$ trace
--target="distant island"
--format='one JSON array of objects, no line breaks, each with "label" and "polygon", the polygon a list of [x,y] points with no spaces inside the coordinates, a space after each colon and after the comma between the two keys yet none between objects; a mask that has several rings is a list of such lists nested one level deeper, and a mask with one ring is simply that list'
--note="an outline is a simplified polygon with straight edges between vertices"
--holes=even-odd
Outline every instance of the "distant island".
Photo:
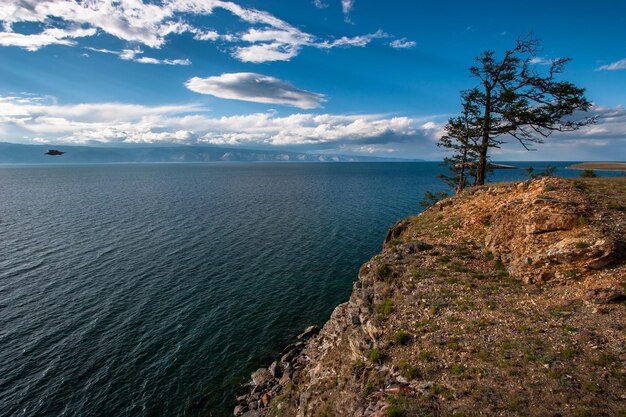
[{"label": "distant island", "polygon": [[[57,144],[29,145],[0,142],[0,164],[68,164],[111,163],[176,163],[236,161],[256,162],[361,162],[406,161],[401,159],[333,154],[319,154],[273,150],[258,150],[212,146],[193,146],[179,145],[157,146],[114,147],[78,146],[62,146]],[[58,156],[52,156],[48,153],[50,149],[59,150],[65,154]]]},{"label": "distant island", "polygon": [[626,171],[626,162],[583,162],[585,163],[574,164],[566,167],[570,169],[589,170],[594,170],[617,171]]}]

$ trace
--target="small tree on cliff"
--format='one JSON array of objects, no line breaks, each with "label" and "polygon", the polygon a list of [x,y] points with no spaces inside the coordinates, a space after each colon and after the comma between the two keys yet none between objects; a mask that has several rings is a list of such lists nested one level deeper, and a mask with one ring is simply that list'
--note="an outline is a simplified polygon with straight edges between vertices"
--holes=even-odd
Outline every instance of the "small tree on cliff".
[{"label": "small tree on cliff", "polygon": [[463,94],[463,111],[461,116],[450,118],[444,129],[445,133],[438,142],[438,146],[447,148],[453,151],[452,155],[444,158],[444,165],[446,165],[451,173],[451,175],[440,174],[439,177],[458,193],[466,187],[469,177],[473,177],[475,182],[478,155],[477,150],[480,137],[480,130],[478,127],[478,109],[473,104],[473,100],[467,94]]},{"label": "small tree on cliff", "polygon": [[459,134],[449,134],[457,131],[456,123],[459,119],[451,119],[446,128],[448,134],[441,139],[441,146],[455,150],[455,155],[459,156],[459,150],[467,146],[477,155],[474,185],[484,185],[488,166],[489,148],[499,148],[507,138],[514,138],[527,150],[533,150],[534,143],[541,143],[554,131],[573,131],[596,121],[591,117],[576,119],[570,117],[576,111],[586,112],[592,105],[584,96],[584,90],[567,81],[556,81],[556,76],[562,72],[569,58],[560,58],[547,62],[548,66],[545,72],[538,71],[542,60],[536,57],[539,50],[539,41],[531,35],[517,40],[515,48],[505,51],[503,57],[497,58],[494,51],[487,50],[476,58],[476,64],[470,68],[471,75],[479,81],[477,86],[462,93],[464,100],[464,113],[467,106],[476,112],[471,119],[471,128],[478,131],[476,144],[469,143],[464,144]]}]

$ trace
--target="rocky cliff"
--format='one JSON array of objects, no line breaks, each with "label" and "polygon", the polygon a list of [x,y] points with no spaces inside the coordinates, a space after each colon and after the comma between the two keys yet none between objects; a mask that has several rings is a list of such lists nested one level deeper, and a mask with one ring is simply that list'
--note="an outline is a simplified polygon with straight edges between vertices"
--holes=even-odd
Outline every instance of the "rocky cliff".
[{"label": "rocky cliff", "polygon": [[289,346],[270,368],[256,371],[250,393],[239,398],[236,414],[283,416],[622,416],[626,415],[626,317],[625,313],[626,267],[626,178],[577,180],[548,178],[527,182],[475,188],[441,202],[419,215],[402,221],[390,230],[381,253],[362,266],[349,301],[337,307],[318,335],[312,328],[300,338],[309,340]]}]

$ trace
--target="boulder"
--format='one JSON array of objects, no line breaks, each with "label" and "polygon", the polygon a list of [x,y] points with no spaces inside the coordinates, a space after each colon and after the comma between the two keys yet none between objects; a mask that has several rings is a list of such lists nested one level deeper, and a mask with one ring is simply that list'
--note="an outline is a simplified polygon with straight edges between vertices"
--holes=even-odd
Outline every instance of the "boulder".
[{"label": "boulder", "polygon": [[273,378],[280,378],[282,374],[282,366],[276,361],[274,361],[269,367],[268,369]]},{"label": "boulder", "polygon": [[253,384],[257,386],[261,386],[267,384],[273,377],[269,370],[266,368],[259,368],[257,371],[253,372],[251,376]]},{"label": "boulder", "polygon": [[244,414],[248,409],[246,405],[237,405],[234,409],[233,414],[236,416],[240,416]]}]

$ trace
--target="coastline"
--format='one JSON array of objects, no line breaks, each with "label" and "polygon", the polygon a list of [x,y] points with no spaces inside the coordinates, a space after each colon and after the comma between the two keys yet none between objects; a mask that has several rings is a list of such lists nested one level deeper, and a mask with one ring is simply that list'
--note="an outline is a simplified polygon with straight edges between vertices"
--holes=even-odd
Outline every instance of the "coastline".
[{"label": "coastline", "polygon": [[[600,199],[613,188],[626,189],[624,179],[578,181],[547,178],[514,184],[496,184],[467,191],[462,195],[444,200],[422,214],[399,222],[388,232],[382,252],[361,267],[349,300],[337,306],[319,333],[308,329],[299,337],[301,341],[287,347],[277,361],[252,373],[249,394],[238,397],[235,414],[247,417],[340,415],[381,417],[388,415],[409,415],[416,410],[446,415],[481,409],[488,415],[498,415],[504,410],[550,412],[563,409],[563,404],[589,413],[619,410],[620,394],[617,358],[599,366],[597,357],[619,358],[619,338],[613,329],[622,316],[626,271],[622,259],[626,221],[623,204],[626,193],[616,195],[621,204],[589,205],[586,198]],[[590,349],[586,336],[591,329],[606,341]],[[556,388],[565,371],[577,382],[566,390]],[[601,218],[615,226],[612,232],[605,231],[594,219]],[[465,211],[476,206],[490,207],[490,212]],[[470,392],[478,381],[482,388],[475,395]],[[602,381],[593,376],[600,372],[608,376]],[[595,243],[580,243],[583,235]],[[516,348],[521,351],[522,359],[517,359]]]}]

